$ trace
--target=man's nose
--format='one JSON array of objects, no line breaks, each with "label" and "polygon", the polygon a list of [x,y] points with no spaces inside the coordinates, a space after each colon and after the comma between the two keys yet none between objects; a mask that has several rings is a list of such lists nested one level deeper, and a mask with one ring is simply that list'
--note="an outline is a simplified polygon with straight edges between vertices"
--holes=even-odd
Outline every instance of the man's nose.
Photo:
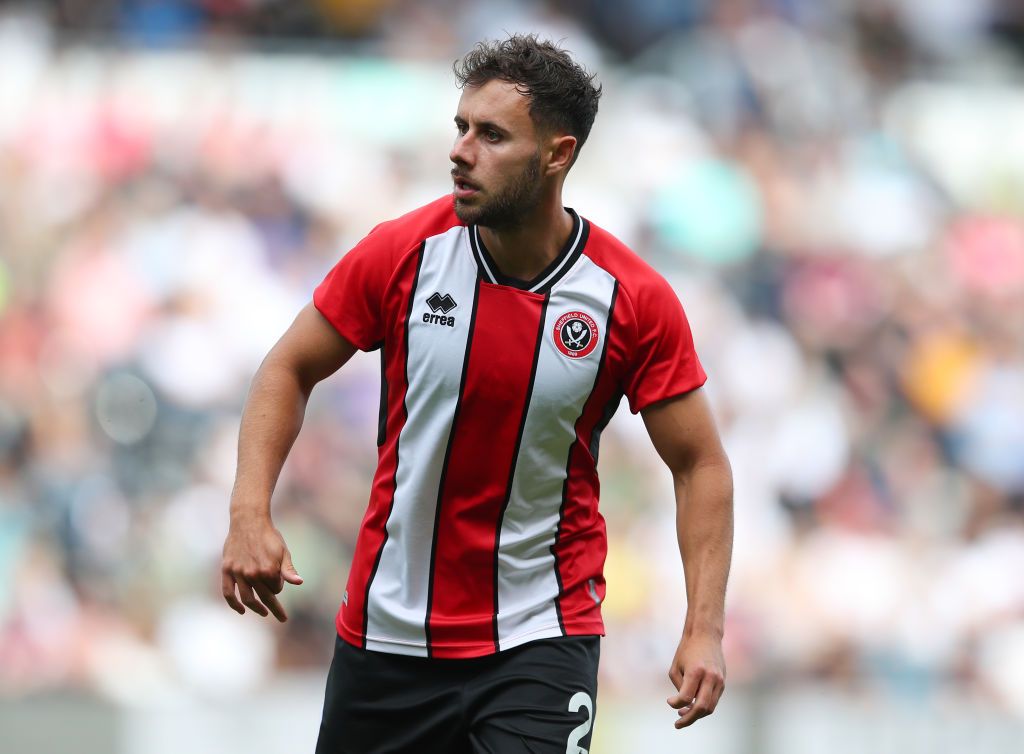
[{"label": "man's nose", "polygon": [[472,159],[473,157],[471,144],[472,138],[467,134],[456,136],[456,138],[449,155],[450,160],[457,165],[472,165]]}]

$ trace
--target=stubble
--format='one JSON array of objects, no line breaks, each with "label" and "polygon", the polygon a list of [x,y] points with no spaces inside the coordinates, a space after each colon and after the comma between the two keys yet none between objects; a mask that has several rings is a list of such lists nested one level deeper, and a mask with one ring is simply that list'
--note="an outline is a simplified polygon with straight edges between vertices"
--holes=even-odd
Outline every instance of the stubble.
[{"label": "stubble", "polygon": [[524,168],[522,172],[489,199],[473,206],[455,198],[455,211],[458,218],[468,225],[477,225],[494,229],[506,229],[520,226],[528,214],[540,203],[542,192],[540,178],[540,154],[538,150]]}]

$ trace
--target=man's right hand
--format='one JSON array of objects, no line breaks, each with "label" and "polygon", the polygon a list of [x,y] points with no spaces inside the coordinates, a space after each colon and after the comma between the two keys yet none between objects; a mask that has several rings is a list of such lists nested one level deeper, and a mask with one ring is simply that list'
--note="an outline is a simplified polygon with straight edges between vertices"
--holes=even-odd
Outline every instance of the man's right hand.
[{"label": "man's right hand", "polygon": [[270,499],[286,458],[301,427],[308,398],[315,385],[342,367],[356,350],[310,302],[304,307],[291,326],[266,357],[254,377],[241,418],[236,479],[231,495],[229,531],[224,545],[222,565],[222,592],[229,606],[242,615],[246,606],[263,617],[271,612],[281,622],[288,618],[277,597],[286,582],[297,585],[302,583],[280,532],[273,526],[270,515]]},{"label": "man's right hand", "polygon": [[240,520],[233,519],[224,545],[222,563],[222,593],[229,606],[240,614],[246,613],[243,605],[265,618],[270,612],[281,622],[287,621],[287,615],[276,595],[282,591],[285,582],[296,585],[304,583],[292,564],[290,553],[281,534],[266,517]]}]

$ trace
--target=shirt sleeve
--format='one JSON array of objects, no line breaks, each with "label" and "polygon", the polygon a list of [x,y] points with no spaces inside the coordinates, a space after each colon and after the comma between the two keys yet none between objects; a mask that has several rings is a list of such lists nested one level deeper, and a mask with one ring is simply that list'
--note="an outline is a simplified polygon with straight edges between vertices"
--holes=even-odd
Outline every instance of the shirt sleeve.
[{"label": "shirt sleeve", "polygon": [[624,381],[624,391],[632,412],[637,413],[651,404],[686,393],[704,384],[707,378],[695,350],[691,330],[682,306],[676,294],[666,281],[659,279],[656,284],[647,285],[634,302],[636,320],[636,337],[632,360]]},{"label": "shirt sleeve", "polygon": [[384,338],[386,324],[383,305],[385,290],[394,272],[396,262],[388,234],[378,226],[341,258],[315,290],[313,296],[314,305],[345,339],[360,350],[370,351],[379,347]]}]

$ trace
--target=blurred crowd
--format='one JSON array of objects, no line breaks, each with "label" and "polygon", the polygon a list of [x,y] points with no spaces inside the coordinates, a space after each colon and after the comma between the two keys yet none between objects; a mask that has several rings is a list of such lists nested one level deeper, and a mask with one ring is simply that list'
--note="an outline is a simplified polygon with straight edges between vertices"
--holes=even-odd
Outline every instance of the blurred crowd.
[{"label": "blurred crowd", "polygon": [[[1017,0],[726,0],[491,0],[481,3],[456,0],[174,0],[48,0],[43,4],[53,25],[76,34],[108,35],[145,44],[171,44],[203,38],[342,40],[376,43],[400,40],[407,45],[417,36],[432,53],[450,53],[444,46],[482,23],[489,32],[502,28],[502,21],[520,20],[535,27],[539,23],[561,23],[576,26],[594,38],[608,53],[629,58],[679,31],[709,30],[718,25],[745,25],[750,18],[778,18],[815,33],[850,33],[869,55],[868,67],[899,75],[892,65],[920,55],[963,48],[964,42],[990,36],[1023,52],[1020,34],[1024,21],[1024,9]],[[402,44],[391,50],[401,55]]]},{"label": "blurred crowd", "polygon": [[[379,369],[375,355],[361,356],[317,390],[275,498],[275,515],[307,584],[285,595],[291,620],[281,628],[230,612],[219,596],[219,565],[241,405],[260,360],[338,257],[374,225],[448,191],[448,151],[457,96],[448,67],[476,38],[527,29],[560,39],[597,71],[606,91],[594,131],[567,183],[567,202],[650,260],[675,286],[688,313],[736,480],[737,537],[725,635],[731,683],[768,686],[818,679],[857,693],[976,699],[1024,716],[1024,88],[1024,6],[1010,0],[632,2],[284,1],[54,2],[48,13],[0,12],[0,574],[0,692],[83,686],[125,701],[180,692],[225,693],[264,683],[275,670],[327,667],[333,624],[373,468]],[[623,408],[603,436],[600,471],[611,545],[602,686],[606,694],[662,685],[682,622],[682,577],[672,526],[671,484],[637,420]]]}]

